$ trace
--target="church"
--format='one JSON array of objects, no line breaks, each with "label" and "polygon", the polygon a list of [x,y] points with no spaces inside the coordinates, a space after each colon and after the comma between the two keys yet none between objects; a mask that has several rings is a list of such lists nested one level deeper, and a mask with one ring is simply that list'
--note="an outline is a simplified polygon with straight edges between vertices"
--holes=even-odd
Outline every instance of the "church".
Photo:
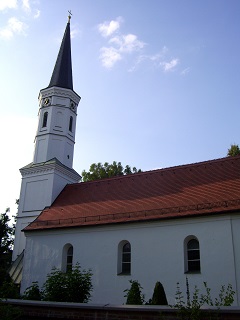
[{"label": "church", "polygon": [[13,255],[13,263],[16,283],[21,281],[21,293],[36,280],[42,286],[54,266],[64,271],[78,262],[83,269],[91,269],[93,274],[92,282],[93,286],[91,302],[105,304],[122,304],[126,301],[124,290],[130,287],[129,280],[138,280],[142,287],[146,300],[150,300],[156,281],[163,283],[169,305],[174,303],[177,282],[185,293],[185,279],[188,278],[191,290],[196,286],[202,291],[204,281],[211,289],[212,297],[217,296],[222,285],[232,284],[235,295],[234,305],[240,305],[240,200],[240,156],[231,157],[184,165],[89,182],[81,182],[81,176],[72,168],[74,151],[77,111],[81,97],[73,90],[70,33],[70,18],[69,18],[49,85],[39,92],[39,121],[36,135],[33,162],[20,169],[22,180]]}]

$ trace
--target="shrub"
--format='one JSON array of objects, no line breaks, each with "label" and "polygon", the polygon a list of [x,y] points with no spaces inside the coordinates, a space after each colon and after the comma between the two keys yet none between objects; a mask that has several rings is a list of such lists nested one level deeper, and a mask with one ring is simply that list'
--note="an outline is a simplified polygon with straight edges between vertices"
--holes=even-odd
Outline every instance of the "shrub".
[{"label": "shrub", "polygon": [[12,299],[16,299],[20,298],[19,286],[13,283],[13,281],[11,279],[7,281],[4,281],[0,289],[0,297],[3,298],[7,299],[8,298]]},{"label": "shrub", "polygon": [[205,293],[200,295],[199,290],[195,285],[192,297],[191,298],[189,285],[188,278],[186,278],[186,303],[184,300],[184,296],[180,288],[179,283],[177,283],[177,290],[175,294],[176,304],[170,307],[178,309],[179,313],[181,319],[187,319],[196,320],[201,319],[202,315],[200,308],[204,305],[220,307],[223,306],[230,306],[234,301],[234,297],[235,293],[232,288],[232,285],[228,284],[227,288],[223,285],[220,290],[218,297],[213,300],[211,296],[211,289],[208,287],[206,282],[204,282]]},{"label": "shrub", "polygon": [[85,303],[89,301],[91,296],[92,286],[91,278],[92,276],[91,270],[81,270],[80,264],[78,264],[71,269],[73,270],[68,270],[66,274],[57,269],[53,269],[51,273],[47,275],[47,279],[43,287],[43,300],[48,301],[73,302]]},{"label": "shrub", "polygon": [[43,300],[48,301],[53,301],[66,302],[67,300],[67,293],[66,278],[66,274],[56,268],[53,268],[50,274],[47,275],[47,279],[43,286]]},{"label": "shrub", "polygon": [[137,280],[130,280],[131,285],[130,289],[127,289],[123,291],[127,293],[126,294],[124,297],[128,297],[127,298],[126,304],[131,305],[142,305],[144,302],[144,296],[141,291],[142,288]]},{"label": "shrub", "polygon": [[153,294],[152,299],[149,300],[149,304],[154,305],[168,305],[168,304],[166,296],[165,291],[162,284],[158,281],[155,285]]},{"label": "shrub", "polygon": [[76,265],[72,270],[68,271],[66,275],[67,281],[67,286],[69,301],[74,302],[80,302],[84,303],[89,301],[91,296],[92,286],[91,277],[92,279],[92,273],[89,271],[84,270],[82,271],[80,270],[80,266]]},{"label": "shrub", "polygon": [[22,314],[22,312],[20,308],[14,307],[10,305],[4,303],[0,301],[0,319],[3,320],[15,320],[20,318]]},{"label": "shrub", "polygon": [[31,286],[26,289],[22,297],[23,300],[41,300],[42,298],[42,293],[40,289],[39,290],[38,282],[33,282]]}]

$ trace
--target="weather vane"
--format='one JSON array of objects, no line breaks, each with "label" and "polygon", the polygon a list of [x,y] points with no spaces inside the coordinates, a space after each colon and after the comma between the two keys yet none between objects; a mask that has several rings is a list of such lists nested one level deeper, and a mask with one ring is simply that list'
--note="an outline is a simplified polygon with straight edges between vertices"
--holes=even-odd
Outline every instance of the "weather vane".
[{"label": "weather vane", "polygon": [[72,10],[68,11],[69,15],[68,17],[68,21],[69,23],[72,15],[71,11]]}]

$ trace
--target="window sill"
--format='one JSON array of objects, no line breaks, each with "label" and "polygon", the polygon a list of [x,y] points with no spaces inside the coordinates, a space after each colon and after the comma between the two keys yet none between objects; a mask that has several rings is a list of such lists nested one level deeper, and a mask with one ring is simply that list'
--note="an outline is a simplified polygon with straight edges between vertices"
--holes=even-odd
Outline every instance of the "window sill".
[{"label": "window sill", "polygon": [[117,276],[131,276],[131,273],[118,273]]},{"label": "window sill", "polygon": [[201,273],[200,269],[199,271],[187,271],[183,273],[185,274],[201,274]]}]

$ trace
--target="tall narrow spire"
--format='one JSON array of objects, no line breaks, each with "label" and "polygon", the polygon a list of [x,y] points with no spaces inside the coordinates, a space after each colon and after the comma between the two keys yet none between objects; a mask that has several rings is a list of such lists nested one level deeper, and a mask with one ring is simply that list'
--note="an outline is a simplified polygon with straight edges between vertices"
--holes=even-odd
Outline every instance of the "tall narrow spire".
[{"label": "tall narrow spire", "polygon": [[48,87],[56,86],[58,87],[65,88],[73,90],[72,70],[71,55],[71,50],[70,29],[70,18],[69,18],[65,31],[62,41],[61,45],[56,62],[52,75],[50,82]]}]

